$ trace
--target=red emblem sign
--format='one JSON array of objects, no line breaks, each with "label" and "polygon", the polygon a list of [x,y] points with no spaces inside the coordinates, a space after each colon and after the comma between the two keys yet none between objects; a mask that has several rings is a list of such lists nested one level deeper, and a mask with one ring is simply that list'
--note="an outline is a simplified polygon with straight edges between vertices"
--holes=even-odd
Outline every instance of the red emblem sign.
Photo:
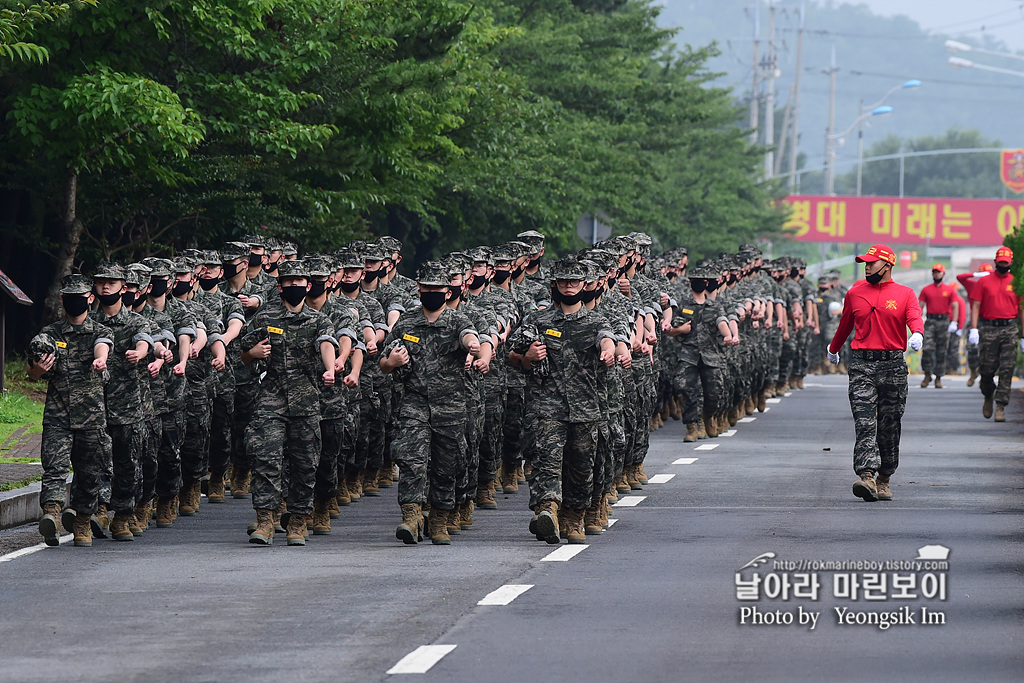
[{"label": "red emblem sign", "polygon": [[1003,150],[1001,153],[1001,163],[1000,174],[1002,182],[1011,190],[1016,193],[1024,192],[1024,149],[1018,149],[1014,150]]}]

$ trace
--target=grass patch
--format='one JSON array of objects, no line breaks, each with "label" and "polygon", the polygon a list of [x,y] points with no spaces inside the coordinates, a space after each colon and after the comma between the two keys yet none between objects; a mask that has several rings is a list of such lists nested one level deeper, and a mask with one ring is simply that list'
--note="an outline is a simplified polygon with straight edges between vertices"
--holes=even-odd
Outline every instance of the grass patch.
[{"label": "grass patch", "polygon": [[21,428],[26,427],[25,434],[39,433],[43,430],[41,425],[44,405],[40,400],[36,400],[18,390],[10,389],[6,394],[0,397],[0,444],[4,443],[12,433]]},{"label": "grass patch", "polygon": [[0,456],[0,464],[26,464],[39,463],[41,460],[37,457],[6,457]]},{"label": "grass patch", "polygon": [[4,492],[24,487],[36,482],[41,481],[41,475],[31,477],[18,481],[4,483],[0,484],[0,492]]}]

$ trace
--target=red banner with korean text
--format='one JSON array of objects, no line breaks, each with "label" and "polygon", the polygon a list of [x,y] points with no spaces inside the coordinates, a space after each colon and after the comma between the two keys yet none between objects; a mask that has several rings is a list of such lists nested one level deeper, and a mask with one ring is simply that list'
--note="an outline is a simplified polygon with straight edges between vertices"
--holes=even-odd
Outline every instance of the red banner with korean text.
[{"label": "red banner with korean text", "polygon": [[783,200],[793,208],[789,219],[784,225],[785,234],[799,241],[862,243],[889,242],[904,245],[917,244],[979,246],[994,246],[1002,244],[1004,236],[1013,232],[1024,219],[1024,201],[980,199],[936,198],[919,198],[795,195]]}]

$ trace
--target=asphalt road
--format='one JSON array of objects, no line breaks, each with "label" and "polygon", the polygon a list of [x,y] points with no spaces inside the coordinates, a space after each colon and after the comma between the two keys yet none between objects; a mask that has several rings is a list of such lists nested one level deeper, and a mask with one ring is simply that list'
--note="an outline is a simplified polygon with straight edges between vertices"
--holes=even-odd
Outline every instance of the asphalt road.
[{"label": "asphalt road", "polygon": [[[943,390],[912,388],[903,430],[901,467],[893,479],[894,502],[866,503],[852,496],[852,426],[843,377],[815,378],[725,438],[684,445],[679,422],[654,433],[647,473],[673,475],[666,483],[646,485],[636,506],[617,508],[615,525],[567,561],[544,561],[556,549],[529,536],[526,491],[499,499],[500,510],[476,512],[476,528],[455,537],[451,547],[404,546],[392,537],[399,516],[394,489],[345,509],[331,537],[316,537],[304,548],[250,546],[243,531],[252,514],[247,500],[202,507],[199,515],[125,544],[97,540],[91,550],[64,545],[0,562],[0,681],[77,680],[361,681],[390,679],[389,670],[428,670],[408,677],[424,681],[594,681],[781,680],[1021,681],[1024,664],[1024,482],[1022,397],[1016,391],[1005,425],[982,420],[980,392],[951,377]],[[774,562],[911,562],[927,544],[948,547],[948,571],[885,570],[887,588],[852,601],[840,589],[874,579],[871,568],[811,571]],[[885,611],[914,617],[916,623],[881,629],[876,625],[838,624],[837,607],[854,622]],[[772,597],[787,580],[794,582],[819,579],[818,597]],[[745,581],[760,573],[762,597],[754,602],[737,599],[736,573]],[[915,583],[911,599],[898,599],[891,574]],[[764,565],[740,569],[763,553],[775,553]],[[921,608],[934,619],[946,623],[922,624]],[[792,615],[793,625],[763,623]],[[493,603],[476,604],[496,590]]]}]

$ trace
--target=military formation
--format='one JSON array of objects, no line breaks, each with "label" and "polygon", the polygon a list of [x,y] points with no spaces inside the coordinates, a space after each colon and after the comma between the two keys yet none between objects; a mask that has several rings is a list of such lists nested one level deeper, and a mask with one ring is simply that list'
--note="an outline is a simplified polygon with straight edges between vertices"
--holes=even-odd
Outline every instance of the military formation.
[{"label": "military formation", "polygon": [[[83,547],[97,537],[126,542],[229,499],[250,499],[256,518],[247,528],[249,542],[268,546],[282,533],[288,545],[304,545],[311,536],[329,534],[342,509],[397,484],[401,518],[394,535],[405,543],[449,544],[453,535],[474,528],[474,511],[498,508],[497,494],[529,489],[529,530],[539,541],[581,543],[607,528],[609,508],[622,493],[643,488],[650,432],[672,417],[686,424],[686,442],[718,437],[744,416],[766,408],[766,399],[802,387],[805,374],[823,370],[824,347],[842,312],[843,291],[836,272],[810,283],[803,260],[785,257],[766,261],[755,245],[690,266],[685,247],[651,256],[652,238],[642,233],[619,236],[559,259],[544,261],[544,235],[530,230],[501,245],[468,249],[422,264],[415,281],[398,274],[402,244],[392,237],[354,242],[330,254],[298,255],[294,246],[254,235],[224,245],[219,252],[191,250],[174,259],[151,258],[124,266],[104,264],[92,276],[68,275],[60,291],[66,316],[32,339],[30,375],[49,380],[44,419],[41,533],[48,544],[58,544],[61,526]],[[65,481],[73,468],[70,505],[64,509]]]}]

